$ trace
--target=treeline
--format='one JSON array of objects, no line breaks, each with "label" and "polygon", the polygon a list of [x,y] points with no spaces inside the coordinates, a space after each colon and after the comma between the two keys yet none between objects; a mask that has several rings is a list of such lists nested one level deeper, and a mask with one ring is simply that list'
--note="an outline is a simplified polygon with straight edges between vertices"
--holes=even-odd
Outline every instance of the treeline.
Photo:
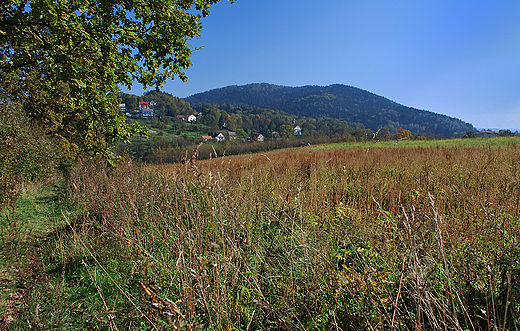
[{"label": "treeline", "polygon": [[335,119],[316,119],[307,117],[291,115],[282,111],[262,108],[257,108],[246,106],[235,106],[228,104],[204,104],[191,106],[195,111],[202,114],[197,122],[201,124],[209,126],[212,134],[224,129],[236,131],[238,136],[261,134],[268,138],[291,138],[294,134],[294,129],[297,125],[302,128],[301,133],[301,138],[321,137],[338,138],[350,136],[357,130],[364,129],[363,125],[355,123],[351,124]]},{"label": "treeline", "polygon": [[189,114],[193,111],[189,103],[168,93],[156,91],[149,91],[142,96],[138,96],[133,94],[121,93],[121,102],[126,104],[126,109],[130,111],[137,110],[139,101],[156,101],[157,105],[153,109],[165,116],[169,116],[174,117],[180,114]]},{"label": "treeline", "polygon": [[[203,141],[202,135],[214,137],[222,132],[227,140],[219,142],[213,139],[206,142],[199,150],[199,157],[203,158],[272,150],[281,148],[339,142],[369,141],[380,141],[398,139],[414,139],[439,138],[433,133],[426,135],[417,134],[413,135],[410,130],[398,127],[396,131],[384,126],[376,131],[365,128],[363,124],[348,122],[333,118],[315,118],[292,115],[282,111],[248,106],[236,106],[229,104],[200,104],[192,105],[167,93],[153,91],[147,93],[141,97],[127,94],[122,94],[122,101],[135,106],[140,101],[155,101],[154,109],[157,116],[141,121],[149,127],[151,135],[149,139],[139,138],[133,139],[130,144],[119,143],[118,154],[126,153],[140,160],[157,163],[166,163],[179,161],[194,149],[196,145]],[[189,115],[196,114],[198,119],[192,123],[179,119],[177,115]],[[228,136],[228,132],[236,132],[236,138]],[[264,141],[257,141],[259,133],[264,137]]]}]

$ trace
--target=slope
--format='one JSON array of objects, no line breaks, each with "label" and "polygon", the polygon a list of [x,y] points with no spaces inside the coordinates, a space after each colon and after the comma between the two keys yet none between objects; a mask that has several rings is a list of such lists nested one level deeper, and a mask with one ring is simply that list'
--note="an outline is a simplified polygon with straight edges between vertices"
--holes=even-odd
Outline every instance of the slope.
[{"label": "slope", "polygon": [[351,86],[337,84],[326,86],[313,86],[291,87],[262,83],[237,86],[229,86],[199,93],[184,99],[192,105],[205,103],[242,105],[280,110],[296,115],[318,118],[335,118],[353,123],[362,123],[365,127],[375,130],[384,127],[394,130],[400,127],[409,130],[413,133],[427,133],[432,132],[450,137],[455,133],[460,133],[476,130],[473,126],[456,118],[410,107],[399,104],[379,95]]}]

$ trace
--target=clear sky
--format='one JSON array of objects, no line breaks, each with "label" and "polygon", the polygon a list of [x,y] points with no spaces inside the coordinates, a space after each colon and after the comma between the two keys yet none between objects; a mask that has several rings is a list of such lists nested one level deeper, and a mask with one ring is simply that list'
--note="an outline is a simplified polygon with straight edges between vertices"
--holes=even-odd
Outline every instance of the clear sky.
[{"label": "clear sky", "polygon": [[[193,67],[187,71],[189,80],[186,84],[178,79],[168,82],[164,87],[164,91],[179,97],[184,97],[218,87],[263,82],[289,86],[342,84],[354,86],[388,98],[404,105],[457,117],[479,128],[499,128],[520,129],[520,0],[514,0],[301,0],[237,0],[234,4],[224,1],[213,6],[210,15],[202,20],[203,26],[201,38],[191,41],[194,46],[204,45],[204,50],[196,51],[192,57]],[[137,84],[130,92],[139,95],[144,91]]]}]

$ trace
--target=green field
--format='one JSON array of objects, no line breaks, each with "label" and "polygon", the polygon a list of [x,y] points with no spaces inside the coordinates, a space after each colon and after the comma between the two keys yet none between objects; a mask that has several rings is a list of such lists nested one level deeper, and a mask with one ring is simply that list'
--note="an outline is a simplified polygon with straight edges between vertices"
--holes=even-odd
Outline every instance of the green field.
[{"label": "green field", "polygon": [[2,231],[5,287],[15,294],[2,299],[3,315],[13,317],[9,324],[12,330],[47,329],[79,330],[102,329],[160,330],[164,329],[251,330],[517,330],[520,326],[520,138],[437,140],[320,145],[199,161],[196,153],[183,164],[135,165],[125,160],[116,169],[93,163],[78,164],[62,186],[26,191],[16,210],[4,212]]},{"label": "green field", "polygon": [[356,148],[391,147],[397,146],[398,147],[422,147],[426,148],[431,147],[450,147],[454,148],[461,147],[479,147],[483,148],[506,147],[516,147],[520,142],[520,137],[496,137],[491,139],[482,138],[478,139],[459,139],[437,140],[403,140],[398,142],[394,141],[383,141],[375,143],[371,141],[363,143],[350,143],[332,144],[313,146],[312,149],[326,149],[349,148],[353,147]]}]

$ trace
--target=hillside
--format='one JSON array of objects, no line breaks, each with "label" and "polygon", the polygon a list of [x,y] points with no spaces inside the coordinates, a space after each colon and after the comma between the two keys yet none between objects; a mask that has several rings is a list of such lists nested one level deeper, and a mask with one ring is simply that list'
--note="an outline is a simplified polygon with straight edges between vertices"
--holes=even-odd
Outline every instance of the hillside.
[{"label": "hillside", "polygon": [[337,84],[328,86],[313,86],[291,87],[263,83],[238,86],[230,86],[196,94],[184,99],[192,105],[199,104],[230,104],[238,106],[258,107],[279,110],[295,115],[318,118],[334,118],[353,123],[362,123],[365,127],[376,130],[385,126],[392,131],[400,127],[409,130],[413,133],[425,133],[434,132],[442,135],[451,136],[455,133],[462,133],[475,130],[472,125],[452,117],[405,106],[378,95],[355,87]]}]

